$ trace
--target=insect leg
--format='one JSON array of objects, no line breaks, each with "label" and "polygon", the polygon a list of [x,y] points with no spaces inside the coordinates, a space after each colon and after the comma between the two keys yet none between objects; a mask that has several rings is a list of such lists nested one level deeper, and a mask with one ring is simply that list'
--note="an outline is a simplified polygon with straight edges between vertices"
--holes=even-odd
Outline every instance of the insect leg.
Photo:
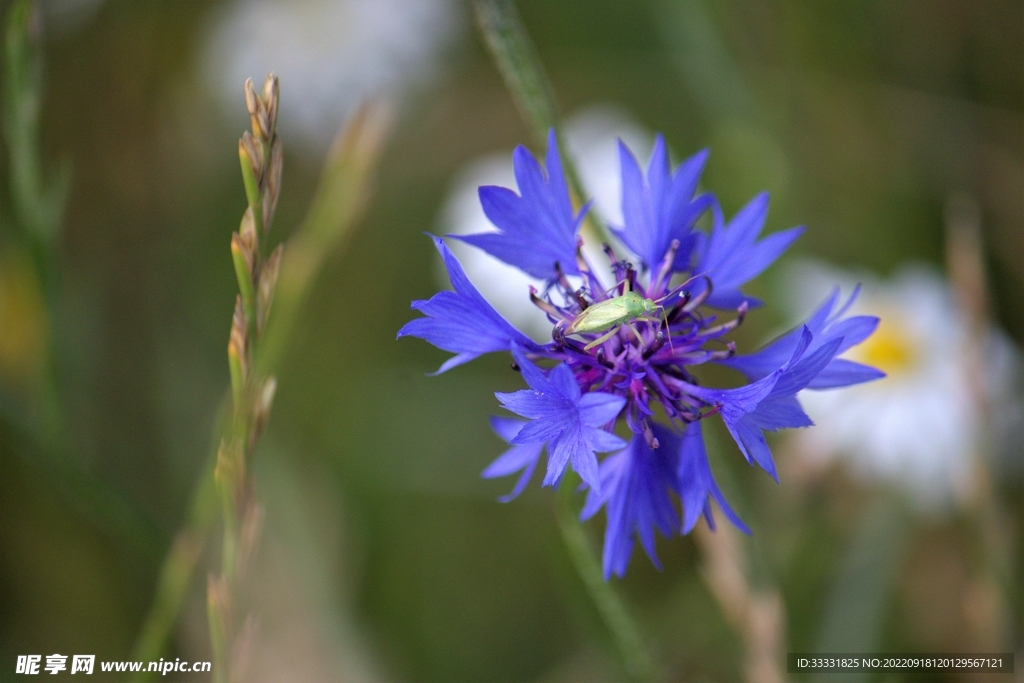
[{"label": "insect leg", "polygon": [[664,333],[666,337],[673,354],[674,356],[674,347],[672,343],[671,331],[668,324],[666,311],[663,306],[658,306],[657,308],[661,309],[662,317],[657,317],[639,316],[633,320],[651,323],[658,323],[659,329],[664,325]]},{"label": "insect leg", "polygon": [[646,347],[645,341],[636,328],[632,323],[626,323],[626,327],[633,332],[642,347]]},{"label": "insect leg", "polygon": [[600,337],[584,346],[584,350],[588,351],[594,347],[599,345],[610,339],[618,332],[618,328],[615,327]]}]

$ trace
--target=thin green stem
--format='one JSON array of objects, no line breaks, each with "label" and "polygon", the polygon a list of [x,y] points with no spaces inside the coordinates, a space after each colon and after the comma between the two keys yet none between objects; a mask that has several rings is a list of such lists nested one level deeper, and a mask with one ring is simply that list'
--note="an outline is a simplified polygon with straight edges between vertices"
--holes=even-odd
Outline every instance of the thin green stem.
[{"label": "thin green stem", "polygon": [[219,487],[222,504],[223,532],[223,539],[221,559],[222,575],[233,579],[237,568],[238,542],[238,514],[234,500],[233,492],[228,485],[223,484]]},{"label": "thin green stem", "polygon": [[[574,162],[567,151],[557,105],[549,79],[512,0],[474,0],[474,7],[478,25],[510,92],[538,145],[546,146],[548,133],[552,128],[556,131],[560,152],[571,189],[578,203],[582,203],[585,192]],[[610,232],[594,211],[589,211],[585,220],[599,237],[608,242]]]},{"label": "thin green stem", "polygon": [[33,370],[33,382],[23,406],[20,401],[0,401],[0,418],[23,444],[15,451],[29,465],[49,481],[64,498],[97,527],[148,557],[157,554],[157,531],[114,488],[83,467],[76,455],[66,427],[61,388],[62,347],[68,343],[61,317],[60,261],[57,249],[63,223],[69,179],[69,164],[65,161],[53,169],[44,160],[40,129],[44,87],[43,78],[44,64],[37,1],[17,0],[4,7],[2,103],[0,117],[9,162],[7,181],[14,231],[5,235],[4,266],[9,269],[22,260],[18,255],[23,253],[26,266],[22,286],[43,296],[31,306],[40,310],[45,348]]},{"label": "thin green stem", "polygon": [[[137,661],[155,661],[160,657],[167,634],[173,627],[177,617],[180,604],[189,586],[194,569],[204,546],[206,532],[205,528],[188,526],[179,531],[159,576],[153,606],[140,632],[134,651],[133,658]],[[141,674],[135,680],[145,680],[156,676]]]},{"label": "thin green stem", "polygon": [[4,38],[4,75],[2,113],[3,131],[9,157],[9,191],[21,245],[31,257],[34,281],[30,285],[40,287],[46,305],[50,334],[46,356],[37,369],[34,403],[35,432],[46,448],[52,451],[64,450],[63,411],[58,390],[56,354],[56,335],[52,334],[59,302],[58,275],[60,270],[55,247],[61,230],[68,184],[67,165],[57,174],[45,173],[40,136],[40,124],[43,88],[43,65],[41,37],[37,28],[38,5],[28,0],[17,0],[7,10]]},{"label": "thin green stem", "polygon": [[[70,171],[65,161],[56,173],[46,173],[42,159],[39,128],[42,99],[43,65],[41,41],[35,15],[40,9],[30,0],[19,0],[10,7],[7,16],[5,40],[5,79],[3,121],[11,162],[11,195],[13,207],[20,226],[34,248],[43,252],[47,265],[53,263],[49,253],[60,233]],[[53,275],[50,269],[42,269],[44,276]]]},{"label": "thin green stem", "polygon": [[716,601],[726,622],[733,630],[744,646],[744,678],[753,683],[778,683],[785,680],[786,605],[760,543],[764,536],[757,528],[757,518],[737,479],[737,460],[724,457],[721,424],[711,428],[705,427],[703,432],[706,448],[718,481],[741,516],[747,518],[753,533],[749,536],[742,536],[724,520],[714,532],[702,523],[692,532],[702,557],[702,578]]},{"label": "thin green stem", "polygon": [[[181,606],[202,552],[217,516],[219,499],[214,472],[222,427],[217,427],[211,454],[193,493],[188,520],[179,532],[164,559],[159,576],[152,605],[137,639],[133,653],[134,661],[156,661],[162,656],[168,638],[177,620]],[[144,669],[132,678],[137,683],[155,679],[157,675]],[[229,399],[225,398],[221,403],[217,425],[222,424],[228,411]]]},{"label": "thin green stem", "polygon": [[622,599],[610,584],[604,580],[600,561],[585,530],[578,520],[573,500],[574,484],[566,478],[559,487],[556,510],[561,535],[569,556],[589,595],[607,628],[628,675],[635,681],[656,681],[658,677],[655,660],[648,649],[638,627]]},{"label": "thin green stem", "polygon": [[[257,351],[256,365],[262,375],[268,375],[279,364],[304,302],[326,257],[342,248],[355,225],[370,190],[370,182],[387,134],[389,118],[386,110],[379,106],[363,108],[349,123],[329,155],[311,206],[303,224],[286,247],[270,322]],[[221,501],[214,475],[218,452],[224,436],[230,436],[233,425],[232,399],[227,395],[222,402],[209,457],[193,495],[189,520],[164,558],[153,602],[136,643],[134,659],[138,661],[155,661],[162,655],[203,548],[217,518]],[[133,678],[138,683],[153,679],[153,674],[142,671]]]},{"label": "thin green stem", "polygon": [[208,620],[213,658],[212,683],[226,683],[228,678],[227,658],[228,642],[228,625],[227,620],[229,614],[225,584],[211,574],[208,578]]},{"label": "thin green stem", "polygon": [[[512,0],[474,0],[474,8],[480,30],[513,97],[537,144],[546,145],[549,130],[555,130],[568,180],[576,201],[580,204],[585,194],[575,164],[565,148],[565,141],[554,95],[549,79]],[[557,509],[562,537],[573,563],[589,594],[608,629],[630,677],[639,681],[656,680],[657,674],[654,659],[648,651],[637,627],[620,597],[604,579],[599,561],[584,530],[577,521],[572,502],[572,485],[564,481],[560,488]],[[588,212],[587,221],[600,239],[609,240],[609,231],[593,212]]]},{"label": "thin green stem", "polygon": [[477,20],[484,37],[510,92],[536,139],[537,144],[545,144],[549,130],[553,128],[560,133],[561,127],[553,91],[545,70],[537,55],[513,2],[509,0],[475,0],[474,5]]}]

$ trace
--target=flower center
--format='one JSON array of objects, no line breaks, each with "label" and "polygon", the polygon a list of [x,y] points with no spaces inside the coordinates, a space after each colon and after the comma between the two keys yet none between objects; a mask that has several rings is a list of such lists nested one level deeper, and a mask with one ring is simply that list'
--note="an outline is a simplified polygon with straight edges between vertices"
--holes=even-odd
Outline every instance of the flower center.
[{"label": "flower center", "polygon": [[920,354],[918,345],[907,330],[897,324],[893,316],[883,318],[874,334],[853,349],[849,356],[851,360],[876,367],[891,376],[908,373],[916,363]]}]

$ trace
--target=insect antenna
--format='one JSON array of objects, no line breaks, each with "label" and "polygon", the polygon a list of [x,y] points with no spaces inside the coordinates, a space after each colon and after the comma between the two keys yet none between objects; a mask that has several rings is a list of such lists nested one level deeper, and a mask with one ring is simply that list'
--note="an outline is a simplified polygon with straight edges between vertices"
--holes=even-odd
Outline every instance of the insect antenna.
[{"label": "insect antenna", "polygon": [[[661,309],[662,320],[665,332],[668,338],[668,342],[673,355],[675,354],[670,325],[670,317],[674,318],[681,306],[686,307],[690,300],[690,294],[685,288],[689,281],[681,285],[672,289],[659,299],[655,300],[656,308]],[[680,301],[668,307],[664,306],[664,302],[675,297],[679,297]],[[669,313],[670,308],[672,312],[671,317]]]},{"label": "insect antenna", "polygon": [[691,298],[685,305],[683,309],[683,313],[689,313],[695,310],[703,304],[711,295],[713,291],[713,284],[711,278],[705,274],[700,274],[690,278],[684,285],[699,279],[703,279],[706,285],[703,290]]},{"label": "insect antenna", "polygon": [[667,311],[663,305],[656,306],[661,309],[663,323],[668,342],[673,356],[675,355],[673,342],[672,341],[672,335],[668,320]]}]

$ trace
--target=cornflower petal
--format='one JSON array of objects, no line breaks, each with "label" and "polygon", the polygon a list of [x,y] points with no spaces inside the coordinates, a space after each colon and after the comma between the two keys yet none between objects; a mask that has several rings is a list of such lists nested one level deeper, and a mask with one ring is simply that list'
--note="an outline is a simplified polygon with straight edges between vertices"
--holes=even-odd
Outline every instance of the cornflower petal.
[{"label": "cornflower petal", "polygon": [[579,398],[579,406],[581,410],[581,423],[588,427],[601,427],[615,419],[624,405],[620,396],[604,393],[589,393]]},{"label": "cornflower petal", "polygon": [[554,485],[561,477],[569,463],[589,487],[600,488],[596,452],[606,452],[623,446],[625,442],[602,427],[615,419],[626,403],[626,398],[600,392],[592,392],[582,395],[574,375],[565,363],[556,366],[547,377],[515,347],[512,352],[515,360],[530,388],[509,394],[496,394],[503,407],[531,420],[519,429],[510,441],[513,445],[547,442],[549,455],[544,485]]},{"label": "cornflower petal", "polygon": [[795,396],[789,396],[780,398],[762,401],[758,406],[755,412],[750,414],[747,419],[753,424],[763,429],[776,430],[782,428],[799,428],[813,426],[813,423],[803,410]]},{"label": "cornflower petal", "polygon": [[[554,391],[572,402],[579,402],[585,398],[589,402],[597,401],[595,408],[603,398],[615,398],[608,395],[587,394],[590,398],[583,397],[575,376],[567,365],[563,363],[553,368],[548,378]],[[536,367],[531,365],[530,370],[536,371]],[[615,414],[607,419],[613,419]]]},{"label": "cornflower petal", "polygon": [[564,403],[561,399],[535,391],[522,390],[511,393],[499,393],[495,394],[504,408],[530,419],[537,419],[544,418],[560,405]]},{"label": "cornflower petal", "polygon": [[513,166],[520,195],[503,187],[485,186],[478,190],[484,214],[501,232],[450,236],[477,247],[536,278],[550,280],[556,277],[556,264],[567,274],[578,274],[575,255],[577,246],[576,234],[588,206],[574,213],[559,154],[556,136],[554,130],[549,132],[545,174],[531,153],[525,147],[519,146],[513,154]]},{"label": "cornflower petal", "polygon": [[401,328],[396,337],[412,336],[422,338],[437,347],[458,354],[444,363],[434,374],[439,374],[488,352],[507,351],[515,344],[530,349],[537,348],[536,344],[504,319],[479,293],[466,276],[459,262],[440,238],[431,236],[445,264],[454,291],[442,291],[425,301],[414,301],[411,307],[426,316],[412,320]]},{"label": "cornflower petal", "polygon": [[808,426],[812,423],[803,412],[794,396],[811,382],[834,357],[842,343],[842,338],[829,341],[812,352],[807,352],[812,343],[812,334],[808,328],[804,327],[797,345],[787,363],[768,375],[748,385],[734,389],[713,389],[693,386],[687,387],[690,393],[719,407],[724,422],[748,462],[755,462],[778,482],[778,477],[772,456],[763,432],[798,426]]},{"label": "cornflower petal", "polygon": [[[544,486],[554,486],[559,482],[567,464],[571,464],[573,469],[588,486],[599,485],[598,474],[598,462],[594,451],[586,437],[581,426],[569,423],[565,425],[562,432],[552,441],[548,442],[549,454],[548,467],[543,482]],[[622,441],[618,439],[615,447],[621,447]]]},{"label": "cornflower petal", "polygon": [[[566,422],[563,418],[562,411],[572,409],[561,406],[551,406],[552,411],[558,411],[553,416],[536,418],[523,427],[511,443],[515,444],[542,443],[559,439],[567,429]],[[503,407],[508,408],[508,404]]]},{"label": "cornflower petal", "polygon": [[[713,227],[710,235],[699,234],[697,250],[698,256],[694,274],[708,276],[713,284],[713,290],[706,302],[709,306],[724,309],[734,309],[745,301],[750,306],[759,306],[761,302],[742,293],[740,287],[758,275],[776,260],[803,233],[803,227],[796,227],[773,234],[758,241],[767,216],[769,199],[768,193],[761,193],[740,210],[726,225],[720,206],[716,203],[713,209]],[[704,286],[703,281],[696,281],[693,293],[699,293]]]},{"label": "cornflower petal", "polygon": [[607,519],[603,556],[604,577],[607,581],[613,575],[624,576],[632,553],[634,534],[655,566],[662,569],[655,551],[655,530],[670,538],[681,525],[671,494],[681,491],[678,477],[679,437],[671,431],[660,426],[653,426],[661,445],[657,450],[651,449],[643,435],[635,434],[625,449],[605,459],[600,466],[601,490],[590,489],[580,519],[587,519],[595,514],[603,505],[606,509]]},{"label": "cornflower petal", "polygon": [[[482,473],[483,478],[494,478],[506,476],[518,472],[522,472],[513,489],[509,494],[498,498],[499,502],[509,502],[519,496],[529,482],[538,463],[543,443],[527,443],[529,444],[514,445],[490,464]],[[517,435],[526,422],[509,418],[491,417],[492,427],[496,434],[507,442],[511,442]]]},{"label": "cornflower petal", "polygon": [[678,478],[680,483],[683,512],[682,533],[687,534],[693,529],[702,514],[711,529],[716,529],[710,502],[713,498],[726,516],[737,528],[747,534],[751,532],[729,505],[714,479],[708,460],[700,421],[689,423],[681,441],[678,459]]},{"label": "cornflower petal", "polygon": [[624,223],[621,229],[615,231],[617,236],[640,257],[648,269],[655,269],[665,256],[673,240],[679,240],[680,244],[676,257],[676,263],[687,264],[696,237],[691,228],[700,216],[712,203],[711,195],[707,194],[693,198],[709,152],[704,149],[683,162],[672,172],[664,139],[658,134],[645,178],[640,166],[632,152],[620,140],[619,147],[622,182],[622,208]]},{"label": "cornflower petal", "polygon": [[[877,327],[879,320],[876,316],[859,315],[846,318],[842,317],[855,301],[859,293],[859,286],[851,294],[845,303],[838,305],[840,292],[838,288],[815,310],[804,324],[785,334],[753,354],[735,356],[718,362],[741,372],[751,380],[758,380],[768,375],[783,364],[792,354],[800,342],[803,329],[808,329],[814,337],[808,351],[812,352],[836,339],[842,339],[837,355],[868,338]],[[882,378],[886,375],[881,371],[869,366],[840,358],[834,358],[806,387],[810,389],[824,389],[842,387]]]},{"label": "cornflower petal", "polygon": [[876,380],[887,376],[884,372],[868,365],[840,358],[836,358],[808,385],[807,389],[818,390],[844,387]]},{"label": "cornflower petal", "polygon": [[593,430],[589,432],[587,440],[592,450],[596,452],[609,452],[622,447],[624,443],[622,439],[613,433],[602,430]]}]

